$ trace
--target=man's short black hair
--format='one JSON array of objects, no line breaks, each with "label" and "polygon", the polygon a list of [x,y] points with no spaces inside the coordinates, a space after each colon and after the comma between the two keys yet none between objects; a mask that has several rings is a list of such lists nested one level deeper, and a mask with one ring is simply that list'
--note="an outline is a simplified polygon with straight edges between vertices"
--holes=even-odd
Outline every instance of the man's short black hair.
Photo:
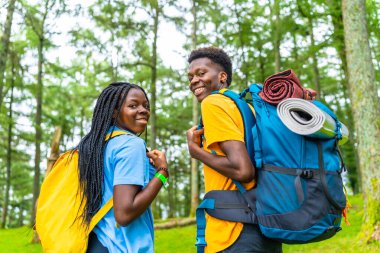
[{"label": "man's short black hair", "polygon": [[203,48],[194,49],[188,58],[188,63],[190,64],[193,60],[201,58],[207,58],[211,60],[213,62],[221,66],[224,72],[226,72],[227,76],[227,86],[231,86],[230,85],[232,81],[232,65],[230,57],[228,56],[226,52],[219,48],[215,47],[205,47]]}]

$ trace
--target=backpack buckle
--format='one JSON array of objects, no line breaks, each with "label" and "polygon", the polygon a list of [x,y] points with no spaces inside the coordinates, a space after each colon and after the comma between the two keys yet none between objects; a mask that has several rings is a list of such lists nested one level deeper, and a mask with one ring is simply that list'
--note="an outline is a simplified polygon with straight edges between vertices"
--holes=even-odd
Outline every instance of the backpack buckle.
[{"label": "backpack buckle", "polygon": [[199,247],[203,247],[207,246],[207,244],[204,237],[198,237],[196,238],[197,240],[195,244],[195,246]]},{"label": "backpack buckle", "polygon": [[304,170],[300,173],[302,174],[300,175],[302,178],[309,179],[313,178],[313,176],[314,174],[312,170]]}]

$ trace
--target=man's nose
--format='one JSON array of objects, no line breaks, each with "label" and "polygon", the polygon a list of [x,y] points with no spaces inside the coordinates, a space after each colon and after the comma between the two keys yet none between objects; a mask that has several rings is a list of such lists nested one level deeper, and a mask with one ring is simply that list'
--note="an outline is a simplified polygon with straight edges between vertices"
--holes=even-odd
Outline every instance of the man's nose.
[{"label": "man's nose", "polygon": [[191,81],[190,83],[190,87],[191,86],[199,82],[199,78],[196,76],[194,76]]}]

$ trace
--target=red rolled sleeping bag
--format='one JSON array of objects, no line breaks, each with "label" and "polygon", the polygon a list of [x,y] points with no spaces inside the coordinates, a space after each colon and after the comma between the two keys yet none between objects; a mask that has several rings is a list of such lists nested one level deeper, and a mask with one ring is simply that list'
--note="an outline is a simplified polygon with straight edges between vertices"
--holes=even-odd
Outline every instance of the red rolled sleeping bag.
[{"label": "red rolled sleeping bag", "polygon": [[308,88],[304,88],[302,87],[298,78],[291,68],[282,72],[280,72],[269,77],[264,81],[262,92],[259,93],[260,97],[265,101],[272,104],[276,105],[285,99],[290,98],[300,98],[304,99],[309,100],[315,99],[317,93],[313,90]]}]

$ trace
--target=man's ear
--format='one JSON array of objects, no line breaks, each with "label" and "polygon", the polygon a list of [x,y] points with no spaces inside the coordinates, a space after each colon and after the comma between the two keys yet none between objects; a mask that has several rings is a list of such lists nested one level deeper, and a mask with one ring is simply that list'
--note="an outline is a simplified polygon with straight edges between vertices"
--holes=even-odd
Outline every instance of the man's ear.
[{"label": "man's ear", "polygon": [[226,83],[227,82],[227,78],[228,76],[226,72],[222,71],[219,73],[220,82],[221,80],[222,83]]}]

